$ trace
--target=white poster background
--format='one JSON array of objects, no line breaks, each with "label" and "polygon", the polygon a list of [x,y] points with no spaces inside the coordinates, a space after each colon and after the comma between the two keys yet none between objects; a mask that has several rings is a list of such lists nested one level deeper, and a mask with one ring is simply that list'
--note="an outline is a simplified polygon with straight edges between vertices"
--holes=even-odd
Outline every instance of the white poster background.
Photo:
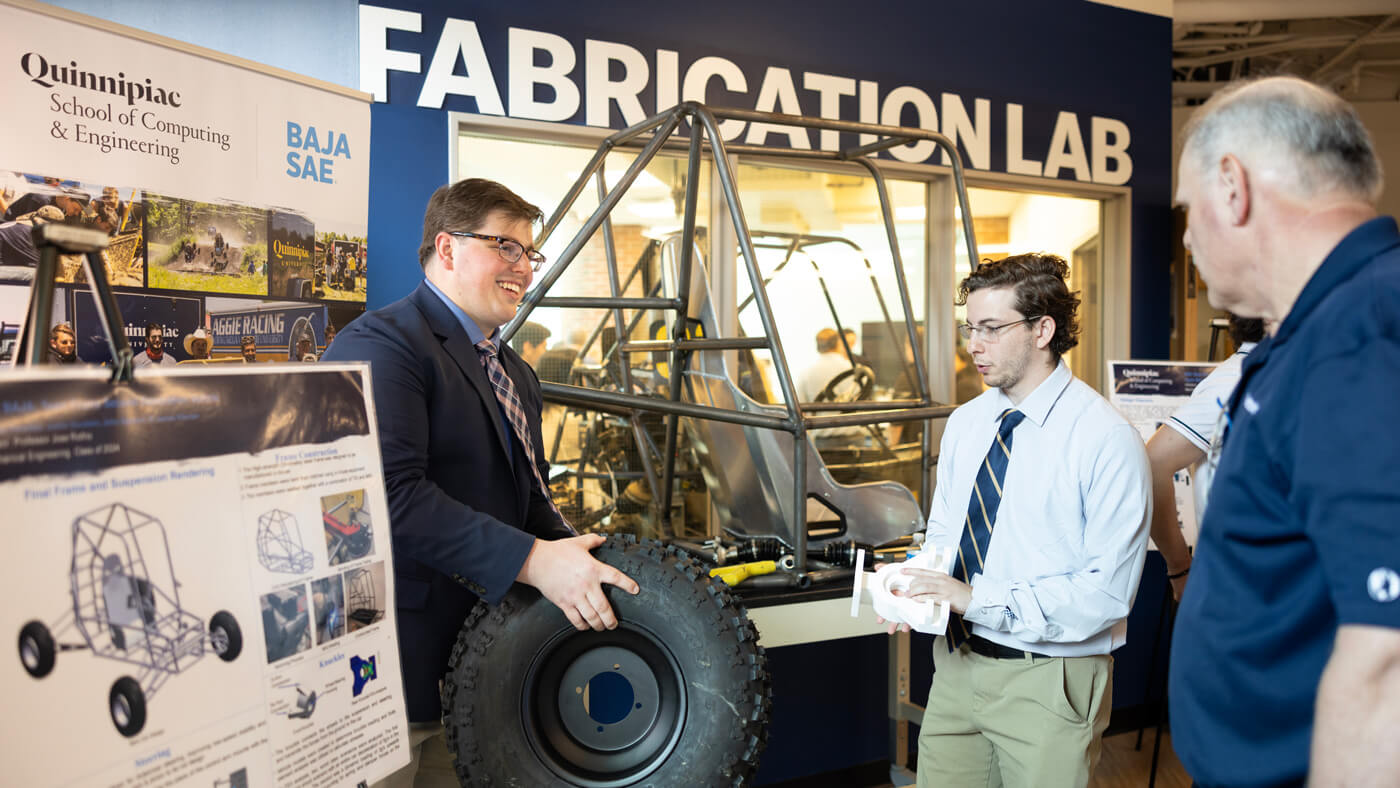
[{"label": "white poster background", "polygon": [[[0,632],[10,633],[11,650],[0,661],[0,684],[6,688],[5,714],[0,715],[0,741],[6,742],[2,784],[21,786],[153,786],[238,784],[308,788],[350,788],[385,776],[408,762],[406,718],[395,629],[388,516],[368,370],[362,363],[181,369],[156,377],[156,385],[114,393],[106,405],[86,404],[66,415],[72,392],[106,386],[107,372],[93,368],[23,369],[0,378],[0,462],[12,471],[0,485],[0,530],[8,563],[0,578]],[[356,378],[335,383],[341,400],[363,401],[366,432],[249,450],[258,436],[292,418],[284,392],[299,392],[293,377],[347,374]],[[314,596],[319,580],[341,583],[347,571],[362,569],[374,575],[374,613],[352,623],[349,600],[343,600],[333,629]],[[263,516],[273,510],[290,514],[306,560],[290,572],[270,570],[260,531]],[[358,495],[358,524],[372,527],[370,547],[341,552],[323,519],[327,498]],[[33,622],[45,627],[58,646],[48,673],[32,675],[14,645]],[[145,704],[145,725],[123,734],[112,708],[113,694],[123,680],[140,685]],[[150,630],[184,645],[178,654],[146,650],[141,643],[163,643],[138,624],[119,619],[128,608],[145,609],[125,588],[149,588]],[[223,612],[234,617],[243,647],[229,662],[200,641]],[[303,597],[298,609],[279,620],[263,601],[276,593]],[[97,550],[77,535],[91,522],[117,524],[101,533]],[[86,472],[66,471],[83,456],[115,457]],[[297,717],[299,692],[318,695],[313,713]],[[279,632],[300,632],[291,649],[280,646]],[[184,447],[244,446],[221,454]],[[126,518],[139,525],[140,537],[126,538]],[[279,391],[277,399],[247,396],[248,391]],[[171,635],[185,615],[194,625]],[[126,427],[99,427],[109,417]],[[269,414],[263,421],[238,409]],[[350,522],[347,508],[332,515]],[[285,624],[304,616],[299,629]]]},{"label": "white poster background", "polygon": [[[0,168],[90,183],[140,187],[149,192],[208,202],[224,202],[297,211],[325,229],[363,237],[367,226],[370,96],[146,33],[33,3],[0,4],[0,50],[8,54],[0,68],[0,95],[6,96],[6,121],[0,125]],[[179,107],[60,81],[64,70],[78,72],[77,83],[91,74],[109,88],[113,80],[178,95]],[[104,137],[178,149],[178,154],[104,148],[90,141]],[[309,156],[319,179],[324,168],[329,182],[289,175],[288,154],[296,154],[298,175]],[[300,127],[301,145],[288,146],[288,123]],[[315,130],[317,150],[306,149],[308,128]],[[180,133],[180,127],[213,140]]]}]

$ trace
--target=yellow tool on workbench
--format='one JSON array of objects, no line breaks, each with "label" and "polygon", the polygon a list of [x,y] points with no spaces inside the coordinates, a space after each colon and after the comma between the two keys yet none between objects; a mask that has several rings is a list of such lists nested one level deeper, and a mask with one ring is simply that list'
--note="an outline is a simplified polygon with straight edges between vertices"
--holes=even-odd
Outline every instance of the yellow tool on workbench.
[{"label": "yellow tool on workbench", "polygon": [[710,570],[709,575],[713,577],[718,577],[730,587],[737,585],[748,577],[762,575],[774,572],[777,568],[777,562],[772,560],[766,560],[730,566],[720,567]]}]

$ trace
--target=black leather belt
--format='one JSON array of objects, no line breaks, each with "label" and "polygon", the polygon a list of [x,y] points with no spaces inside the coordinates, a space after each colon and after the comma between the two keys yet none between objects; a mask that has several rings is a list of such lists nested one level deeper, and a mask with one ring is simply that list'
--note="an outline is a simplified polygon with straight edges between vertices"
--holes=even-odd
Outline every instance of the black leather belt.
[{"label": "black leather belt", "polygon": [[1016,649],[986,639],[976,635],[972,635],[968,638],[967,642],[972,652],[986,657],[998,659],[1022,659],[1026,657],[1039,658],[1049,658],[1045,655]]}]

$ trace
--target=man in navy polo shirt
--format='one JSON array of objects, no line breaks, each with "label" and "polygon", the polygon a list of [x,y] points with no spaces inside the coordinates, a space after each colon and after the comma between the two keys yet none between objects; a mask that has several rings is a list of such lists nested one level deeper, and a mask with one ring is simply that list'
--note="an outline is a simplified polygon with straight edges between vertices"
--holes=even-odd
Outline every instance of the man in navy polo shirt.
[{"label": "man in navy polo shirt", "polygon": [[1177,199],[1189,212],[1185,243],[1208,286],[1212,306],[1277,323],[1276,333],[1250,355],[1228,406],[1225,440],[1174,638],[1169,691],[1175,746],[1188,770],[1201,786],[1394,785],[1400,780],[1400,409],[1400,236],[1394,218],[1378,217],[1374,205],[1384,182],[1372,142],[1352,106],[1328,91],[1293,77],[1277,77],[1228,86],[1199,109],[1184,131]]}]

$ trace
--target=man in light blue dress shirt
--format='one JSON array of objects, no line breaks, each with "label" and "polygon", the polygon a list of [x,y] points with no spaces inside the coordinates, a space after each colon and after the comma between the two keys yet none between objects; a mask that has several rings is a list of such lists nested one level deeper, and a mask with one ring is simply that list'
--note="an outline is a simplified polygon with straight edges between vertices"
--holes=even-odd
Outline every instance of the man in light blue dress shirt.
[{"label": "man in light blue dress shirt", "polygon": [[[1026,254],[983,264],[960,285],[959,302],[967,306],[967,324],[960,326],[976,368],[990,388],[950,416],[942,441],[926,542],[960,550],[952,575],[913,569],[910,597],[947,601],[957,615],[934,645],[935,673],[919,738],[919,786],[1085,786],[1092,772],[1111,709],[1111,652],[1125,643],[1127,622],[1145,559],[1151,500],[1149,465],[1139,434],[1094,390],[1073,376],[1061,356],[1076,344],[1078,297],[1067,288],[1068,263],[1054,255]],[[972,521],[983,514],[984,531]]]}]

